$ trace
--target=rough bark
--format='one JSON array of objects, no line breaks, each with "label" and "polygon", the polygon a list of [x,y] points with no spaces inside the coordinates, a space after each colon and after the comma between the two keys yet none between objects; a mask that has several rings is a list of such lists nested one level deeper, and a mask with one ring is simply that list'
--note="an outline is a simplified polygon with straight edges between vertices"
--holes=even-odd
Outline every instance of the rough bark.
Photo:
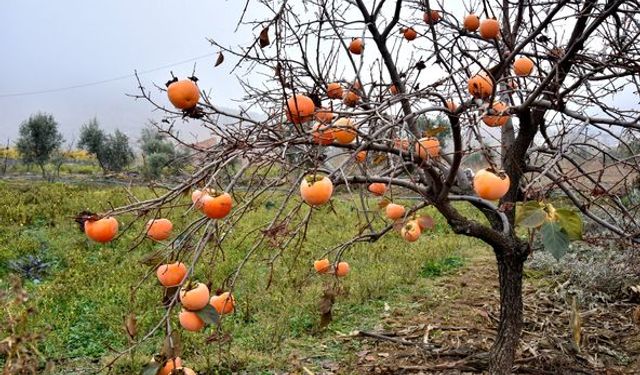
[{"label": "rough bark", "polygon": [[511,374],[514,362],[516,350],[520,339],[523,322],[522,284],[524,259],[520,254],[522,249],[518,245],[511,249],[495,249],[499,275],[500,299],[500,320],[496,339],[490,351],[489,370],[490,374]]}]

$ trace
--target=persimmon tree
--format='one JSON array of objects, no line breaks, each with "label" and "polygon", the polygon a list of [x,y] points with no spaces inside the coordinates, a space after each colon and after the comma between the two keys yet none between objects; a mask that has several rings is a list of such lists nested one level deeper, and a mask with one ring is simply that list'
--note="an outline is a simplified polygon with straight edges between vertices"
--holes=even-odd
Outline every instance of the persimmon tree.
[{"label": "persimmon tree", "polygon": [[[194,266],[207,254],[221,252],[229,235],[258,198],[278,195],[281,203],[268,223],[246,237],[252,243],[243,260],[222,286],[230,293],[246,262],[266,243],[275,249],[270,261],[275,262],[283,252],[299,250],[319,206],[347,199],[360,206],[364,226],[354,229],[351,241],[327,245],[326,253],[333,261],[318,261],[314,267],[321,273],[347,274],[349,265],[338,267],[354,243],[375,241],[398,230],[407,241],[416,241],[430,220],[417,214],[422,207],[433,206],[457,234],[480,239],[493,249],[499,275],[500,319],[488,366],[492,374],[510,374],[523,323],[522,289],[524,261],[541,246],[560,258],[572,240],[582,237],[584,218],[626,241],[640,242],[638,202],[621,199],[630,190],[639,170],[637,149],[626,143],[640,133],[640,112],[636,106],[640,68],[638,1],[619,0],[497,1],[419,1],[247,0],[237,26],[253,37],[242,47],[228,47],[224,40],[210,39],[210,44],[221,51],[217,63],[237,74],[245,93],[238,111],[223,110],[215,101],[222,89],[213,82],[168,82],[170,103],[162,87],[150,88],[141,82],[139,96],[165,115],[157,129],[190,149],[199,163],[191,176],[154,199],[141,200],[88,219],[134,213],[139,217],[158,218],[162,208],[176,205],[183,195],[193,191],[193,203],[185,210],[202,210],[203,216],[164,241],[163,259],[152,270],[164,281],[162,267],[175,269],[179,284],[164,285],[205,294],[192,276]],[[208,128],[217,143],[210,147],[199,147],[182,138],[174,125],[181,121]],[[166,302],[167,312],[154,330],[164,327],[171,338],[171,319],[179,314],[180,296],[174,292]],[[205,322],[218,322],[227,309],[206,307],[196,314]],[[479,155],[487,168],[469,173],[462,168],[466,160]],[[413,206],[403,207],[393,201],[400,191],[418,198]],[[384,220],[370,207],[378,204],[380,193],[388,206]],[[433,136],[447,130],[447,149]],[[186,326],[200,328],[198,320],[185,316]],[[473,206],[476,215],[464,214],[461,206]],[[624,158],[611,150],[613,146],[626,150]],[[440,115],[439,126],[424,128]],[[560,191],[559,201],[548,197]],[[234,304],[228,294],[222,300]]]}]

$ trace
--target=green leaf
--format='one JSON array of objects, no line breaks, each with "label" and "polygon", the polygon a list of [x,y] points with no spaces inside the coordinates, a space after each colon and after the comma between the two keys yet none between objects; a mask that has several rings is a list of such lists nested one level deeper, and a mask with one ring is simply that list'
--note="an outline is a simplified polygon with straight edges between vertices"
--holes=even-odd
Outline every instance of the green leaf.
[{"label": "green leaf", "polygon": [[204,308],[198,311],[196,311],[196,314],[207,324],[217,324],[219,320],[219,315],[215,309],[214,307],[209,304],[207,304]]},{"label": "green leaf", "polygon": [[160,369],[161,365],[160,363],[153,361],[155,362],[150,362],[144,366],[142,370],[141,375],[156,375]]},{"label": "green leaf", "polygon": [[556,209],[555,213],[559,224],[566,232],[570,240],[578,240],[582,239],[583,229],[583,222],[581,217],[579,213],[575,211],[567,209]]},{"label": "green leaf", "polygon": [[530,201],[516,207],[516,225],[531,229],[537,228],[544,224],[547,218],[547,214],[537,201]]},{"label": "green leaf", "polygon": [[548,251],[558,260],[565,255],[569,247],[569,237],[562,227],[557,222],[545,222],[541,228],[542,241],[544,248]]}]

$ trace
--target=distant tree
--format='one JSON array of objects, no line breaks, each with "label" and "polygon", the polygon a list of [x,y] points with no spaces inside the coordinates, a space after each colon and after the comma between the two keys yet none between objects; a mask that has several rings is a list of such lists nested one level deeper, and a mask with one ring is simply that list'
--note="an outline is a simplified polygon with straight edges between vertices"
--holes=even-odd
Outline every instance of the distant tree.
[{"label": "distant tree", "polygon": [[120,172],[134,160],[134,155],[129,143],[129,139],[125,134],[117,130],[111,135],[105,133],[99,126],[97,119],[93,118],[88,123],[83,125],[80,132],[79,147],[96,156],[98,162],[104,173],[109,171],[114,172]]},{"label": "distant tree", "polygon": [[160,177],[164,171],[174,174],[184,165],[184,161],[186,157],[185,153],[181,150],[167,137],[153,128],[149,127],[143,129],[141,134],[140,141],[144,163],[143,170],[144,177],[148,179],[156,179]]},{"label": "distant tree", "polygon": [[32,116],[20,125],[19,136],[16,146],[23,161],[28,164],[37,164],[41,169],[43,178],[46,178],[45,167],[46,163],[50,160],[51,155],[60,147],[63,142],[63,137],[58,130],[58,125],[52,115],[41,113]]},{"label": "distant tree", "polygon": [[106,135],[100,128],[96,118],[92,118],[88,123],[82,125],[78,145],[79,147],[96,156],[97,161],[105,173],[106,171],[101,157],[102,155],[102,149],[105,142]]},{"label": "distant tree", "polygon": [[125,134],[118,130],[117,130],[112,134],[107,136],[103,149],[103,160],[104,166],[108,171],[119,172],[133,162],[134,158],[134,154],[132,149],[129,144],[129,139]]}]

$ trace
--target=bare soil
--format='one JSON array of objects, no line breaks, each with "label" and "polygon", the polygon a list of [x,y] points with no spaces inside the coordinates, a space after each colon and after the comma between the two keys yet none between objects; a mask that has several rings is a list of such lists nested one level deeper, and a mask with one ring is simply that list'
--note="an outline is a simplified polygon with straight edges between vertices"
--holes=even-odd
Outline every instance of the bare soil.
[{"label": "bare soil", "polygon": [[[480,254],[457,273],[434,280],[434,294],[428,299],[423,296],[415,296],[415,301],[421,305],[420,314],[395,311],[384,319],[384,331],[353,333],[343,340],[361,340],[363,349],[329,373],[370,374],[473,374],[486,373],[488,354],[496,331],[499,314],[496,265],[490,254]],[[627,300],[614,303],[599,303],[572,308],[572,302],[562,299],[558,290],[564,286],[544,275],[526,278],[524,285],[525,320],[523,335],[518,351],[514,374],[640,374],[640,328],[636,319],[640,317],[640,308]]]}]

